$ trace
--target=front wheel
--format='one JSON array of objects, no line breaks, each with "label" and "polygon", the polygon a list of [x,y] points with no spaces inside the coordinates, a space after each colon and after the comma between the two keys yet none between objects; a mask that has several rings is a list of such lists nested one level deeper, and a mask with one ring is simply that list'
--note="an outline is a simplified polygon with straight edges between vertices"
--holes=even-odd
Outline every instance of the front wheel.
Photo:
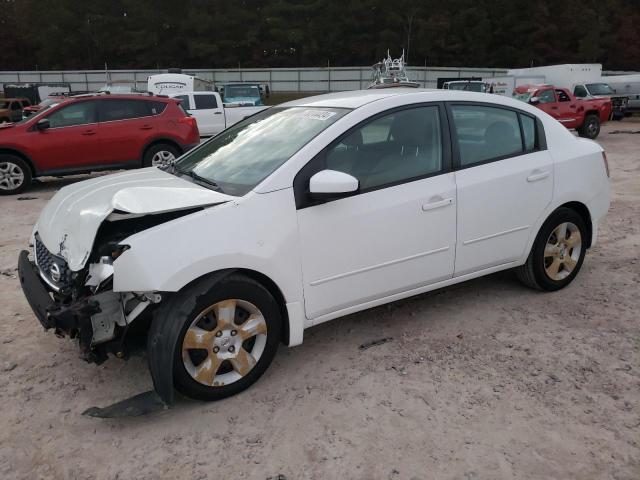
[{"label": "front wheel", "polygon": [[248,277],[232,274],[204,291],[198,291],[197,285],[178,295],[172,301],[191,306],[185,316],[173,319],[182,324],[177,333],[173,355],[173,376],[175,388],[186,396],[203,400],[217,400],[239,393],[257,381],[270,364],[277,350],[280,341],[281,319],[279,306],[268,290]]},{"label": "front wheel", "polygon": [[565,287],[576,277],[583,263],[586,250],[586,226],[581,216],[573,210],[566,208],[559,208],[546,221],[539,232],[529,256],[525,264],[516,268],[516,274],[523,283],[533,288],[548,291],[554,291]]},{"label": "front wheel", "polygon": [[600,129],[600,121],[598,116],[594,114],[589,114],[591,115],[587,115],[582,126],[578,130],[579,136],[591,139],[595,139],[599,135]]}]

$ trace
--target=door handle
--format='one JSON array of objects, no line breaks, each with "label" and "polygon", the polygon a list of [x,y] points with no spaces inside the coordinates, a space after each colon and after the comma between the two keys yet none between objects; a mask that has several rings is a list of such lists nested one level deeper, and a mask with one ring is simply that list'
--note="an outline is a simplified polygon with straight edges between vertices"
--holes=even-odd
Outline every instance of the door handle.
[{"label": "door handle", "polygon": [[534,170],[527,178],[528,183],[529,182],[533,182],[537,181],[542,180],[548,177],[551,173],[550,171],[539,171]]},{"label": "door handle", "polygon": [[559,108],[556,106],[552,106],[551,109],[556,110]]},{"label": "door handle", "polygon": [[142,130],[149,130],[153,128],[153,126],[151,125],[144,125],[139,128]]},{"label": "door handle", "polygon": [[453,204],[453,198],[449,198],[441,199],[441,197],[437,197],[432,200],[435,200],[428,203],[422,205],[422,211],[428,211],[436,209],[445,207]]},{"label": "door handle", "polygon": [[223,113],[219,111],[216,112],[214,112],[214,115],[220,115]]},{"label": "door handle", "polygon": [[93,135],[97,133],[95,130],[86,130],[82,132],[82,135]]}]

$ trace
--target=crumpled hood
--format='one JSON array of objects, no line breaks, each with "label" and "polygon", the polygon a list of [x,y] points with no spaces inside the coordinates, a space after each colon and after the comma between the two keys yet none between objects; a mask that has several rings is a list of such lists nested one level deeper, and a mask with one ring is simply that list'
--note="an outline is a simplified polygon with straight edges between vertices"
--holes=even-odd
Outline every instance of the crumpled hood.
[{"label": "crumpled hood", "polygon": [[103,221],[114,211],[139,215],[152,214],[223,203],[233,199],[234,197],[202,187],[153,167],[95,178],[64,187],[56,193],[43,210],[35,228],[44,244],[52,253],[60,256],[66,260],[71,270],[78,271],[83,267],[91,252],[96,234]]}]

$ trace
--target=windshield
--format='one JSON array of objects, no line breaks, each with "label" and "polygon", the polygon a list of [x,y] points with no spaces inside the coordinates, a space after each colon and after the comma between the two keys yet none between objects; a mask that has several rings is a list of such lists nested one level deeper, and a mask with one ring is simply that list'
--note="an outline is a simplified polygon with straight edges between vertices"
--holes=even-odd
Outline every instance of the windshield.
[{"label": "windshield", "polygon": [[589,91],[591,95],[612,95],[615,93],[609,85],[605,83],[596,83],[594,84],[587,84],[586,86]]},{"label": "windshield", "polygon": [[457,83],[449,83],[449,90],[459,90],[479,92],[483,93],[485,90],[483,82],[461,82]]},{"label": "windshield", "polygon": [[528,91],[524,92],[514,92],[513,97],[514,98],[525,102],[529,102],[529,101],[532,96],[534,92],[532,91]]},{"label": "windshield", "polygon": [[260,97],[260,92],[258,87],[254,86],[226,86],[224,92],[226,97]]},{"label": "windshield", "polygon": [[288,107],[275,107],[263,111],[231,127],[179,159],[175,165],[176,172],[190,175],[197,179],[199,177],[207,183],[214,183],[217,188],[228,195],[241,196],[250,191],[317,135],[351,110],[346,109],[332,108]]}]

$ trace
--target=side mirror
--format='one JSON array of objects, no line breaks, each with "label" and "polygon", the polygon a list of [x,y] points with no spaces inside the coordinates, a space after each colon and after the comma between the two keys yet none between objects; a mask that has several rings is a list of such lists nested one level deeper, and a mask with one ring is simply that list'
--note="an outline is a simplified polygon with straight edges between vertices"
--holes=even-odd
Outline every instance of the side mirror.
[{"label": "side mirror", "polygon": [[536,105],[540,103],[540,101],[539,97],[535,96],[534,96],[529,99],[529,103],[532,105]]},{"label": "side mirror", "polygon": [[36,130],[42,131],[50,128],[50,124],[49,120],[45,118],[38,121],[35,126]]},{"label": "side mirror", "polygon": [[323,170],[312,176],[309,183],[309,190],[311,197],[317,200],[326,200],[348,196],[358,191],[359,187],[359,181],[353,176],[343,172],[332,170]]}]

